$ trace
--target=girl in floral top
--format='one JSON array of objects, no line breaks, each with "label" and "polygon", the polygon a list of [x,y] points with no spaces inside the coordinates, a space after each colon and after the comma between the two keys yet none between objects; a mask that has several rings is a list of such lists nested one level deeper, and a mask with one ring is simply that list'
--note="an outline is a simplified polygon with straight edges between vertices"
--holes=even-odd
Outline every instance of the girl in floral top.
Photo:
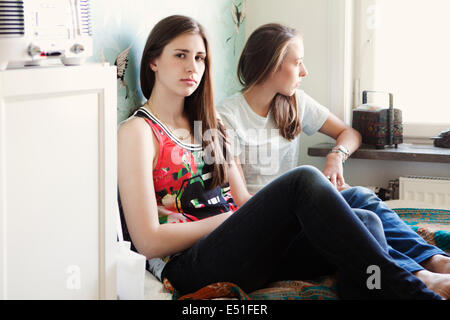
[{"label": "girl in floral top", "polygon": [[[410,273],[395,264],[386,251],[382,239],[377,239],[366,227],[321,172],[310,166],[299,167],[285,173],[252,196],[248,192],[230,151],[225,129],[215,111],[210,69],[211,61],[207,38],[201,24],[185,16],[170,16],[157,23],[148,37],[141,61],[141,88],[148,101],[120,126],[118,134],[118,181],[121,209],[126,227],[126,233],[136,250],[151,260],[170,257],[152,269],[161,279],[169,281],[180,294],[190,293],[212,283],[231,282],[248,292],[261,288],[271,281],[285,279],[302,279],[338,272],[338,292],[341,298],[441,299]],[[380,287],[372,290],[367,287],[368,268],[375,265],[381,270]]]}]

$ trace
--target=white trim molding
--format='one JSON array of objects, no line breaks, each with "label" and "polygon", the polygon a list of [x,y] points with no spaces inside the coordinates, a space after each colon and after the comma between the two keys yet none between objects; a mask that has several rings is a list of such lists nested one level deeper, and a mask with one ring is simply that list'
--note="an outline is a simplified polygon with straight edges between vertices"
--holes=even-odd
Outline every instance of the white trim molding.
[{"label": "white trim molding", "polygon": [[328,100],[328,104],[330,111],[340,118],[347,124],[351,124],[351,112],[353,101],[353,36],[354,22],[353,18],[354,4],[354,0],[328,0],[328,21],[329,55],[328,63],[329,67]]},{"label": "white trim molding", "polygon": [[[6,200],[6,175],[5,138],[4,140],[5,132],[5,106],[4,99],[0,97],[0,270],[4,271],[0,273],[0,300],[4,300],[7,296],[7,276],[6,278],[7,270],[6,258],[7,254],[7,242],[6,232],[7,218],[6,211],[7,205]],[[0,83],[0,87],[3,85]]]}]

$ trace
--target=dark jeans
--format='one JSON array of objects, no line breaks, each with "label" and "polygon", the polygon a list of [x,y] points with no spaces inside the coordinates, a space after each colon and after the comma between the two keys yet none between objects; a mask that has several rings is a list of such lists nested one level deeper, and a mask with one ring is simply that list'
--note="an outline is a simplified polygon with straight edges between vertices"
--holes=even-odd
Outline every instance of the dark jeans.
[{"label": "dark jeans", "polygon": [[[284,279],[297,280],[338,272],[338,294],[343,298],[424,299],[440,299],[440,297],[426,288],[423,282],[395,263],[386,251],[364,225],[352,209],[320,171],[310,166],[301,166],[284,174],[262,189],[212,232],[204,237],[193,246],[171,259],[163,269],[162,278],[167,278],[178,292],[182,294],[193,292],[209,284],[217,282],[232,282],[249,292],[263,287],[271,281]],[[369,277],[368,266],[376,265],[380,271],[380,289],[369,289],[366,284]]]}]

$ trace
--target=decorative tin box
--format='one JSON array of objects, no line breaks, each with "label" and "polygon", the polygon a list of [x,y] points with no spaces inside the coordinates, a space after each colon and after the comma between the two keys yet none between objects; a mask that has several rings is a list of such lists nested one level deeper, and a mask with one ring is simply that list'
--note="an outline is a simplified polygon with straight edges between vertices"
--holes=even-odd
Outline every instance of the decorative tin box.
[{"label": "decorative tin box", "polygon": [[385,92],[369,91],[363,91],[363,104],[355,109],[353,111],[353,128],[362,134],[362,140],[363,144],[372,145],[378,149],[382,149],[387,145],[394,145],[397,149],[397,145],[403,142],[403,137],[402,114],[400,109],[393,108],[393,95],[390,93],[384,93],[389,95],[389,107],[383,107],[367,103],[367,93],[383,93]]}]

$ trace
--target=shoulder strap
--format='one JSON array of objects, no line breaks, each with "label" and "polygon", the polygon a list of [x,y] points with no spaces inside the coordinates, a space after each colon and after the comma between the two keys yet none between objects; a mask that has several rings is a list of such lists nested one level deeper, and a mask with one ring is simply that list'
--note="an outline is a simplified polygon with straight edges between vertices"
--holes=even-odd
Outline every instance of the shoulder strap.
[{"label": "shoulder strap", "polygon": [[145,108],[140,108],[132,115],[139,117],[145,118],[151,127],[158,137],[163,135],[167,137],[181,147],[191,151],[202,151],[202,144],[187,144],[181,141],[157,118],[152,114],[148,112]]}]

